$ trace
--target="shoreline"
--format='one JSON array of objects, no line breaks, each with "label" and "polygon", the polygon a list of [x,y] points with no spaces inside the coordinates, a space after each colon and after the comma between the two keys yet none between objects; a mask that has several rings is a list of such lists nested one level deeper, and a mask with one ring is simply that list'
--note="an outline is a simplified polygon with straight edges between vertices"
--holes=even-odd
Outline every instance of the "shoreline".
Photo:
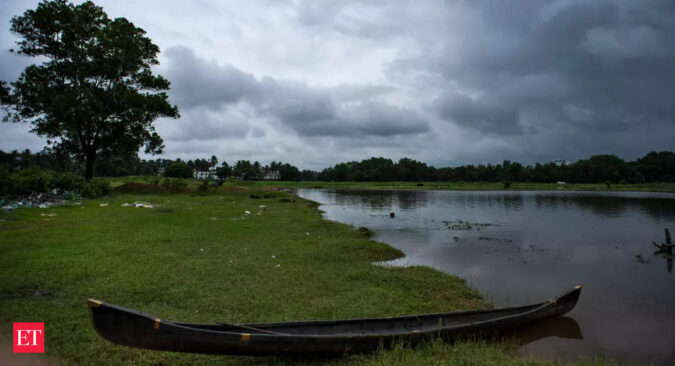
[{"label": "shoreline", "polygon": [[[510,188],[504,188],[503,183],[490,182],[451,183],[445,182],[425,182],[421,183],[409,182],[326,182],[314,181],[310,182],[266,181],[252,181],[252,185],[272,187],[304,189],[338,189],[361,190],[413,190],[426,191],[430,190],[447,191],[493,191],[516,192],[539,191],[562,192],[642,192],[675,193],[675,183],[646,184],[642,185],[634,184],[612,184],[611,189],[607,189],[605,184],[570,184],[560,185],[553,183],[540,183],[516,182],[511,184]],[[239,182],[229,183],[236,186]]]},{"label": "shoreline", "polygon": [[[6,280],[0,286],[3,323],[28,319],[46,322],[47,358],[57,363],[90,364],[105,358],[111,365],[133,362],[206,364],[214,362],[239,365],[277,362],[273,358],[195,355],[150,351],[117,346],[101,339],[93,330],[86,312],[86,298],[93,297],[169,319],[199,322],[233,321],[238,322],[360,318],[468,310],[490,307],[485,299],[463,279],[426,266],[414,266],[402,268],[377,266],[373,262],[401,258],[405,254],[385,243],[377,242],[353,227],[325,219],[317,203],[283,191],[274,191],[275,197],[255,199],[248,196],[270,194],[262,185],[232,185],[212,188],[206,196],[195,193],[159,194],[118,194],[100,199],[84,201],[82,205],[48,208],[56,215],[46,218],[39,215],[46,210],[24,209],[1,213],[0,240],[0,249],[9,254],[0,260],[0,276]],[[432,342],[418,349],[398,348],[331,360],[331,364],[379,364],[406,358],[406,364],[425,365],[431,360],[444,359],[450,364],[461,361],[476,363],[548,364],[552,362],[519,355],[517,347],[500,342],[477,341],[452,344]],[[121,207],[123,202],[140,200],[156,204],[155,208]],[[41,262],[38,268],[23,267],[22,263]],[[266,208],[256,215],[262,204]]]},{"label": "shoreline", "polygon": [[[646,192],[675,193],[675,182],[628,184],[611,184],[611,189],[607,189],[606,183],[566,183],[562,185],[555,183],[511,182],[510,188],[504,188],[503,182],[365,182],[293,181],[251,180],[252,181],[226,180],[221,187],[235,187],[253,189],[273,188],[315,189],[345,189],[368,190],[419,190],[423,191],[430,190],[455,191],[511,191],[515,192],[526,191],[577,192]],[[108,177],[102,178],[111,183],[111,189],[127,183],[135,183],[152,184],[159,179],[165,179],[152,176],[127,176],[125,177]],[[198,188],[204,181],[195,179],[186,179],[189,188]]]}]

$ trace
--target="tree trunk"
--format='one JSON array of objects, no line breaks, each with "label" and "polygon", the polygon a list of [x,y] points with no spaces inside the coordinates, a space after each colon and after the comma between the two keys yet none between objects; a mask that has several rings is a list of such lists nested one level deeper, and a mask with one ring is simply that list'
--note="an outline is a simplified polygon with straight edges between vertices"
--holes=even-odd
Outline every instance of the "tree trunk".
[{"label": "tree trunk", "polygon": [[85,161],[85,178],[88,182],[89,181],[93,178],[94,170],[94,165],[96,157],[96,155],[95,151],[93,152],[89,152],[86,154]]}]

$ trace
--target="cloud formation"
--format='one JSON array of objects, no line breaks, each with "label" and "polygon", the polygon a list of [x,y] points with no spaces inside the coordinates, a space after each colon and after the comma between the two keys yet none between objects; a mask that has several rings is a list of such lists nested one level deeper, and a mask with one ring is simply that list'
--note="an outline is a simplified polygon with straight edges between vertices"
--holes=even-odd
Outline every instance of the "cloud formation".
[{"label": "cloud formation", "polygon": [[[194,6],[166,6],[158,0],[137,4],[128,0],[104,0],[97,2],[112,16],[123,16],[145,29],[163,51],[157,71],[172,81],[171,99],[181,110],[182,120],[158,120],[158,130],[166,141],[166,156],[189,158],[218,155],[220,159],[284,160],[305,168],[319,169],[340,161],[382,156],[397,158],[408,156],[439,166],[517,160],[527,164],[561,158],[573,160],[601,153],[613,153],[630,160],[653,150],[672,149],[675,132],[675,6],[672,1],[612,0],[490,1],[366,2],[361,0],[274,2],[261,1],[233,2],[203,1]],[[15,40],[8,30],[0,30],[0,77],[8,81],[16,77],[27,61],[5,53]],[[26,141],[26,129],[2,127],[0,149],[14,149]],[[7,25],[10,17],[38,3],[12,0],[0,12],[0,21]]]},{"label": "cloud formation", "polygon": [[[249,108],[249,117],[268,118],[293,131],[300,136],[390,136],[404,134],[416,134],[428,131],[428,123],[413,110],[371,100],[376,96],[391,91],[390,87],[375,85],[341,85],[330,87],[311,87],[302,82],[281,80],[271,77],[264,77],[259,81],[254,76],[229,65],[220,66],[213,62],[199,58],[188,47],[175,47],[167,50],[168,65],[164,73],[172,82],[171,97],[182,110],[188,110],[189,119],[201,118],[204,122],[198,130],[186,125],[184,131],[172,133],[169,138],[184,140],[231,135],[226,124],[213,124],[214,119],[231,120],[232,116],[227,111],[235,104],[243,104]],[[247,117],[240,114],[234,122],[240,132],[246,130]],[[206,116],[203,108],[219,111],[215,115]]]}]

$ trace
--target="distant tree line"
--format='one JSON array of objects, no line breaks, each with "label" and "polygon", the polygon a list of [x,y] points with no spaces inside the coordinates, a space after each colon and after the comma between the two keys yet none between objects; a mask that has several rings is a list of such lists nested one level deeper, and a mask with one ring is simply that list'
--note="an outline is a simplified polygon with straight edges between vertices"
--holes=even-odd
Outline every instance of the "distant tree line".
[{"label": "distant tree line", "polygon": [[339,163],[322,171],[318,176],[318,180],[329,181],[450,181],[523,182],[554,182],[563,181],[571,183],[628,183],[671,182],[675,181],[675,153],[671,151],[651,152],[633,162],[627,162],[614,155],[597,155],[568,164],[556,163],[538,163],[533,166],[524,166],[520,163],[504,160],[502,164],[485,164],[438,168],[408,158],[404,158],[395,163],[391,159],[379,158],[372,158],[358,162]]},{"label": "distant tree line", "polygon": [[[224,161],[219,165],[217,157],[184,161],[165,159],[144,160],[135,155],[103,155],[95,167],[95,176],[159,175],[161,171],[168,176],[192,178],[194,171],[214,171],[219,179],[259,180],[263,179],[293,181],[373,181],[377,182],[394,181],[448,181],[525,182],[552,182],[563,181],[571,183],[643,183],[675,181],[675,152],[669,151],[657,152],[653,151],[634,161],[625,161],[614,155],[597,155],[568,164],[552,163],[538,163],[533,166],[527,166],[506,160],[499,164],[484,164],[437,168],[409,158],[402,158],[397,162],[381,157],[375,157],[361,161],[343,162],[318,172],[300,169],[287,163],[273,161],[265,166],[258,161],[240,160],[231,165]],[[33,155],[30,150],[6,152],[0,151],[0,166],[5,165],[9,171],[37,167],[66,172],[81,173],[84,165],[72,156],[54,149],[46,149]]]},{"label": "distant tree line", "polygon": [[[172,177],[189,178],[193,176],[193,172],[207,172],[214,169],[218,178],[222,179],[233,178],[248,180],[255,180],[268,179],[293,181],[294,180],[316,180],[318,173],[310,170],[300,170],[291,164],[273,161],[269,164],[263,165],[257,161],[239,160],[230,166],[225,160],[218,166],[218,159],[215,155],[208,159],[197,159],[184,161],[179,158],[174,160],[166,159],[140,159],[137,154],[125,155],[115,155],[109,154],[101,157],[95,166],[95,176],[104,177],[109,177],[139,175],[157,175],[162,173],[167,176]],[[27,149],[21,152],[16,150],[9,152],[0,151],[0,166],[4,166],[10,171],[17,171],[34,167],[81,174],[85,168],[83,163],[70,154],[62,153],[53,149],[48,149],[35,153]]]},{"label": "distant tree line", "polygon": [[[27,149],[21,152],[16,150],[9,152],[0,151],[0,165],[5,165],[11,171],[23,170],[31,167],[35,167],[64,172],[70,172],[83,175],[85,168],[85,164],[76,157],[71,154],[66,153],[53,149],[47,148],[39,152],[33,153]],[[108,154],[101,157],[95,165],[94,171],[96,176],[156,175],[161,167],[165,167],[175,161],[167,159],[145,160],[139,158],[137,154],[119,155]]]}]

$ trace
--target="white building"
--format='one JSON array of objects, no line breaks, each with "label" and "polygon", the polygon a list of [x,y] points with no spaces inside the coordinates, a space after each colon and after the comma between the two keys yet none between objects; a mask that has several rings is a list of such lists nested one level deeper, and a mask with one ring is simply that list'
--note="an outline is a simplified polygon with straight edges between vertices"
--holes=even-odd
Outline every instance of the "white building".
[{"label": "white building", "polygon": [[264,180],[280,180],[280,174],[278,170],[276,171],[271,171],[264,174],[263,179]]},{"label": "white building", "polygon": [[207,171],[194,171],[193,176],[196,179],[204,180],[205,179],[217,179],[216,167],[212,167],[214,168],[211,168]]}]

